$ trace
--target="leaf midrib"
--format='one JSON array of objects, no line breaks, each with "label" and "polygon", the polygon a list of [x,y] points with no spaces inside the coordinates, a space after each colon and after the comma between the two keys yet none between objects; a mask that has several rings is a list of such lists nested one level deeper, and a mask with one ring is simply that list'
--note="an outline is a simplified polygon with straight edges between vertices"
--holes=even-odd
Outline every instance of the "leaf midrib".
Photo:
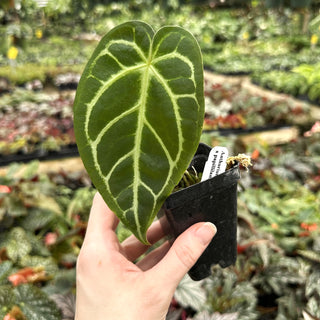
[{"label": "leaf midrib", "polygon": [[[133,161],[130,165],[133,171],[133,178],[130,185],[132,192],[131,207],[124,211],[119,206],[118,201],[113,201],[122,213],[123,218],[127,220],[127,214],[130,212],[133,216],[131,221],[135,220],[137,236],[141,239],[145,238],[143,235],[144,221],[140,219],[139,206],[141,194],[139,192],[139,187],[147,190],[154,199],[153,204],[153,209],[155,208],[157,199],[168,186],[168,182],[171,182],[173,171],[179,162],[179,158],[184,151],[183,144],[184,139],[182,129],[182,124],[183,120],[178,100],[179,98],[186,97],[193,98],[198,103],[196,93],[190,94],[179,94],[174,92],[170,86],[167,79],[162,75],[156,64],[164,60],[176,58],[185,62],[189,67],[191,71],[190,79],[195,83],[195,79],[194,66],[191,60],[177,52],[178,43],[176,48],[173,52],[157,56],[160,45],[169,35],[168,33],[155,49],[154,44],[155,37],[151,38],[148,57],[146,56],[139,46],[135,43],[136,39],[131,42],[124,40],[118,40],[110,42],[107,48],[102,53],[107,54],[115,60],[121,69],[110,77],[106,82],[95,78],[101,85],[97,93],[90,101],[86,103],[87,109],[85,124],[85,134],[91,148],[94,164],[98,174],[107,188],[108,192],[112,194],[108,181],[119,164],[129,158]],[[128,110],[112,119],[104,129],[96,136],[89,137],[89,132],[90,122],[92,111],[100,97],[115,83],[133,72],[140,73],[140,99]],[[136,113],[136,126],[134,141],[134,145],[128,153],[119,159],[106,176],[102,172],[98,160],[97,148],[102,138],[107,131],[122,118],[132,113]],[[149,122],[147,116],[149,111],[148,96],[152,78],[154,78],[163,88],[168,95],[171,101],[174,115],[177,120],[178,146],[175,153],[171,155],[158,133]],[[142,144],[144,140],[144,133],[145,128],[149,129],[153,135],[160,144],[169,162],[169,169],[166,181],[160,191],[156,193],[142,180],[143,176],[140,172]],[[122,43],[127,44],[133,47],[142,59],[141,63],[136,64],[129,67],[121,63],[109,50],[111,43]],[[88,77],[94,77],[91,66]],[[95,60],[103,55],[100,53]]]},{"label": "leaf midrib", "polygon": [[140,224],[138,217],[138,191],[141,179],[140,178],[140,172],[139,168],[140,154],[142,138],[143,125],[145,121],[147,94],[149,85],[150,71],[150,65],[149,60],[145,66],[145,70],[142,77],[141,86],[141,107],[139,111],[138,118],[137,129],[135,139],[135,146],[133,156],[133,168],[134,172],[133,191],[133,210],[136,224],[138,227],[138,234],[142,237],[141,229]]}]

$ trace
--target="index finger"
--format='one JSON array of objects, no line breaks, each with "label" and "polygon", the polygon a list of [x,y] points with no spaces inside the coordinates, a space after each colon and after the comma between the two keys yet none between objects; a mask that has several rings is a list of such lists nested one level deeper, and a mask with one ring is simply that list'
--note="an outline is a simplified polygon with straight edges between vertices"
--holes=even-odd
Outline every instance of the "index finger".
[{"label": "index finger", "polygon": [[119,220],[116,216],[106,204],[101,195],[97,192],[94,197],[89,217],[85,240],[89,238],[91,239],[104,240],[105,242],[105,237],[109,235],[114,235],[116,238],[115,230],[119,222]]}]

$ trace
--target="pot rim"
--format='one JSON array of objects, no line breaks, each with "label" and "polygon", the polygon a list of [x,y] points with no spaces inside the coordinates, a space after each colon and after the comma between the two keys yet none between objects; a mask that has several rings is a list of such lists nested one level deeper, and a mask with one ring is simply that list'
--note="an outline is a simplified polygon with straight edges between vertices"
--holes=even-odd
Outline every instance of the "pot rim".
[{"label": "pot rim", "polygon": [[190,186],[178,191],[173,193],[166,199],[165,204],[166,208],[174,208],[186,203],[186,199],[188,199],[187,202],[192,201],[196,199],[201,199],[209,195],[216,194],[221,192],[225,189],[237,183],[240,178],[239,164],[237,162],[233,167],[223,173],[218,175],[214,177]]}]

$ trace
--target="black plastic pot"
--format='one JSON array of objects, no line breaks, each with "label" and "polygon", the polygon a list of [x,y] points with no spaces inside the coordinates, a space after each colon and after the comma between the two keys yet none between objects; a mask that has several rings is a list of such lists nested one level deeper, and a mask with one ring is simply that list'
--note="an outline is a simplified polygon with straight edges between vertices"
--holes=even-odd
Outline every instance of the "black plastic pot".
[{"label": "black plastic pot", "polygon": [[[212,265],[217,264],[224,268],[229,266],[235,263],[237,256],[237,183],[240,178],[239,168],[237,163],[234,167],[219,175],[174,193],[169,196],[162,207],[161,214],[165,214],[169,224],[171,236],[175,238],[192,225],[198,222],[205,222],[209,221],[215,224],[217,228],[217,233],[208,247],[189,272],[190,277],[194,280],[202,280],[210,275]],[[198,172],[202,172],[211,148],[204,144],[200,144],[196,153],[190,165],[194,167]]]}]

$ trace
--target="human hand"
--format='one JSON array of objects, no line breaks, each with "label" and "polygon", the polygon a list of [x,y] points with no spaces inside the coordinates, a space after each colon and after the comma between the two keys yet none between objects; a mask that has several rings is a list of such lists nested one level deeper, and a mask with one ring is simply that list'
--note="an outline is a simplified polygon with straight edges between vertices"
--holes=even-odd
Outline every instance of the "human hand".
[{"label": "human hand", "polygon": [[[77,292],[75,320],[89,319],[102,320],[156,320],[165,319],[173,294],[180,281],[194,264],[211,241],[216,232],[215,226],[209,223],[198,223],[192,226],[179,236],[171,247],[169,240],[148,254],[136,264],[132,263],[145,253],[149,246],[142,244],[133,235],[120,244],[117,238],[115,231],[119,221],[115,215],[107,206],[98,192],[94,199],[89,219],[86,235],[77,261]],[[165,236],[160,222],[156,221],[152,224],[147,233],[148,240],[152,245]]]}]

